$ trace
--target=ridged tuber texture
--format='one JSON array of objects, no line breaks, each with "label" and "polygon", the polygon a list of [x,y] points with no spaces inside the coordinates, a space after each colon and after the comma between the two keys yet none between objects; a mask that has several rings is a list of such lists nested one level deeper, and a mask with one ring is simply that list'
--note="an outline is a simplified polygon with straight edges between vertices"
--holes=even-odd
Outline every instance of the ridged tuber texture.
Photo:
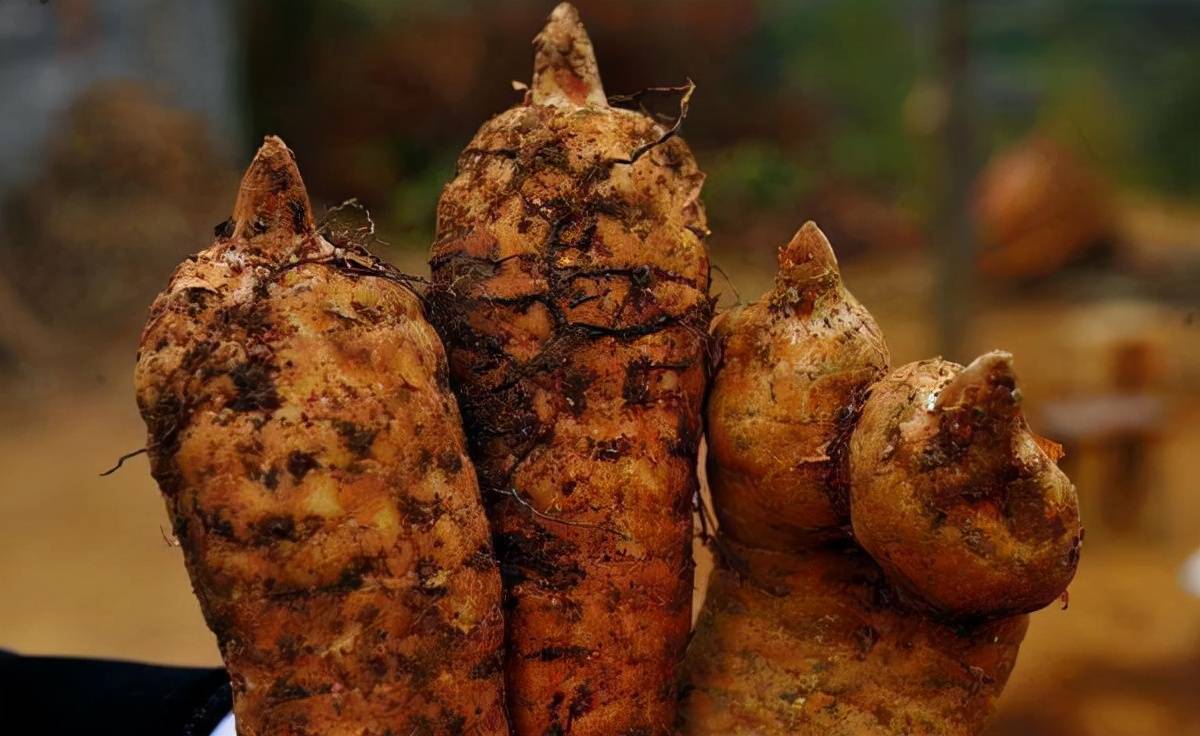
[{"label": "ridged tuber texture", "polygon": [[308,198],[291,153],[278,138],[267,138],[242,181],[233,219],[220,226],[213,246],[181,264],[153,306],[141,342],[135,379],[139,407],[149,429],[149,457],[207,623],[216,635],[233,685],[238,731],[243,735],[507,734],[500,658],[503,634],[500,581],[441,346],[417,299],[362,248],[337,250],[314,229]]},{"label": "ridged tuber texture", "polygon": [[965,367],[939,359],[907,364],[873,387],[851,441],[850,467],[853,528],[857,540],[914,599],[943,614],[970,617],[995,616],[1039,610],[1059,596],[1075,574],[1081,540],[1078,504],[1073,484],[1056,465],[1055,448],[1032,435],[1020,411],[1020,398],[1009,353],[991,352]]},{"label": "ridged tuber texture", "polygon": [[1074,489],[1024,423],[1007,353],[989,353],[966,369],[938,360],[907,366],[886,376],[888,354],[874,320],[842,286],[832,251],[816,226],[808,223],[782,251],[776,286],[758,303],[715,321],[720,356],[707,409],[708,477],[720,528],[715,541],[718,561],[686,658],[680,723],[686,736],[816,734],[976,734],[983,728],[1013,665],[1028,621],[1021,613],[1044,606],[1064,590],[1075,569],[1080,535]]},{"label": "ridged tuber texture", "polygon": [[810,734],[825,736],[862,736],[868,734],[937,734],[963,736],[977,733],[1009,676],[1027,626],[1025,615],[969,626],[946,625],[900,605],[876,563],[855,547],[824,546],[793,554],[765,551],[728,543],[741,564],[736,572],[724,566],[715,569],[688,656],[691,691],[685,700],[686,734],[699,736]]},{"label": "ridged tuber texture", "polygon": [[493,526],[508,599],[507,679],[511,712],[517,734],[671,734],[675,720],[677,670],[689,631],[692,580],[690,500],[697,489],[696,466],[705,378],[706,332],[711,313],[705,219],[698,195],[703,179],[686,145],[644,114],[607,106],[589,40],[573,7],[563,3],[537,38],[534,79],[524,102],[486,122],[459,159],[458,170],[439,201],[436,243],[431,254],[430,316],[443,336]]},{"label": "ridged tuber texture", "polygon": [[713,378],[707,405],[708,481],[724,537],[765,549],[787,550],[833,536],[845,536],[841,528],[849,523],[849,508],[843,463],[849,432],[868,385],[887,374],[889,358],[880,330],[872,317],[843,286],[831,246],[814,222],[807,222],[779,252],[779,269],[773,291],[757,302],[718,317],[713,326],[721,365]]}]

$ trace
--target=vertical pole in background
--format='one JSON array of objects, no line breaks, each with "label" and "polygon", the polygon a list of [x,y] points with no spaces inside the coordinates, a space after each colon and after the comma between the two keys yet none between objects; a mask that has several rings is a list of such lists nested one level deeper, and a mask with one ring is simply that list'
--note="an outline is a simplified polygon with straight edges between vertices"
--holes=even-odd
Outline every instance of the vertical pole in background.
[{"label": "vertical pole in background", "polygon": [[935,229],[937,261],[936,313],[939,331],[938,346],[942,355],[949,359],[964,362],[964,340],[971,316],[971,302],[975,250],[972,224],[969,211],[969,197],[975,169],[970,126],[968,35],[969,31],[969,0],[940,0],[938,7],[938,62],[946,103],[941,142],[942,174],[939,178],[942,189],[938,202]]}]

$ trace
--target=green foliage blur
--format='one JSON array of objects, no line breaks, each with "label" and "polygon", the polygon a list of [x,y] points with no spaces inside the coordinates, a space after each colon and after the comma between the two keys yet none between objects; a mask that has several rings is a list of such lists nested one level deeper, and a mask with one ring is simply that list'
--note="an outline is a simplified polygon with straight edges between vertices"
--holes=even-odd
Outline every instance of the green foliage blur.
[{"label": "green foliage blur", "polygon": [[[942,58],[938,50],[938,3],[933,0],[757,0],[749,3],[702,0],[581,0],[578,4],[595,42],[609,93],[694,79],[700,87],[684,131],[709,175],[706,198],[714,230],[729,230],[749,215],[789,217],[800,211],[838,221],[836,202],[848,191],[887,204],[925,224],[932,215],[934,183]],[[297,0],[284,4],[248,3],[243,8],[247,70],[244,85],[252,132],[277,131],[296,148],[319,195],[354,193],[370,205],[393,236],[422,248],[433,233],[433,206],[456,156],[480,122],[519,99],[508,82],[529,79],[529,40],[552,5],[548,2],[460,0],[436,3],[365,0]],[[1037,130],[1055,137],[1121,186],[1187,198],[1200,197],[1200,161],[1195,132],[1200,113],[1200,3],[1159,0],[983,0],[968,3],[969,111],[976,163]]]}]

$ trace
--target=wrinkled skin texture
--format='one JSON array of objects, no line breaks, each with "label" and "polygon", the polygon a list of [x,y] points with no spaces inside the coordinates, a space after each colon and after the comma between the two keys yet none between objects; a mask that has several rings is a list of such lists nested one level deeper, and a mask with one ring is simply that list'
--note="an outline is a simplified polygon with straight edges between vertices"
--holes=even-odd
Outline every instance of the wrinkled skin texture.
[{"label": "wrinkled skin texture", "polygon": [[181,264],[153,306],[141,342],[135,380],[139,407],[149,429],[149,457],[207,623],[216,635],[233,687],[238,731],[243,735],[507,734],[500,660],[503,634],[500,580],[440,343],[413,294],[391,279],[354,272],[388,273],[364,249],[352,248],[346,259],[333,260],[333,247],[313,227],[309,203],[291,153],[278,139],[268,138],[243,180],[233,220],[220,226],[214,246]]},{"label": "wrinkled skin texture", "polygon": [[939,622],[901,606],[877,565],[859,549],[827,546],[792,554],[761,551],[734,545],[731,549],[740,561],[739,572],[720,566],[712,575],[708,596],[689,651],[690,691],[684,699],[685,732],[694,736],[728,736],[732,734],[808,734],[830,736],[913,734],[967,736],[979,732],[1011,671],[1028,622],[1025,616],[1008,617],[987,623],[958,627]]},{"label": "wrinkled skin texture", "polygon": [[880,331],[870,313],[843,287],[831,247],[815,224],[808,222],[780,252],[780,269],[774,289],[763,299],[717,318],[713,328],[721,361],[713,379],[707,405],[708,482],[724,536],[763,549],[787,550],[833,536],[844,536],[841,528],[850,522],[843,461],[847,438],[867,387],[887,373],[889,356]]},{"label": "wrinkled skin texture", "polygon": [[517,734],[669,734],[675,721],[677,668],[688,636],[692,587],[690,499],[697,488],[696,465],[705,377],[706,327],[711,316],[705,219],[698,197],[703,178],[684,142],[674,137],[629,163],[633,150],[659,139],[665,130],[642,114],[606,106],[589,44],[572,8],[560,5],[538,40],[533,89],[524,102],[487,122],[460,157],[457,174],[442,193],[432,257],[431,317],[444,339],[493,527],[508,599],[507,679],[511,712]]},{"label": "wrinkled skin texture", "polygon": [[995,616],[1039,610],[1059,596],[1075,574],[1082,537],[1075,488],[1047,451],[1057,450],[1031,433],[1022,415],[1010,355],[996,352],[984,355],[967,368],[939,359],[906,365],[873,387],[851,441],[850,464],[853,527],[857,539],[914,600],[944,614],[968,617]]}]

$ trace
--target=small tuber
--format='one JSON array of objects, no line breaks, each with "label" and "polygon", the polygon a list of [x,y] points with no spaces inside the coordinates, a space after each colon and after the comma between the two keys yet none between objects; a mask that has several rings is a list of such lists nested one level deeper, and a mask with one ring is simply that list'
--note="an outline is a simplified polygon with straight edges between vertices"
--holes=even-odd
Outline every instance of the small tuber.
[{"label": "small tuber", "polygon": [[1060,596],[1074,575],[1081,538],[1077,497],[1070,481],[1055,463],[1054,448],[1031,433],[1020,411],[1020,395],[1009,354],[996,351],[982,356],[965,368],[939,358],[906,365],[873,386],[850,444],[851,508],[855,538],[915,602],[947,616],[984,617],[1040,610]]},{"label": "small tuber", "polygon": [[875,320],[843,286],[831,246],[814,222],[807,222],[781,250],[774,289],[762,300],[719,316],[712,325],[721,365],[713,377],[707,405],[708,480],[723,536],[764,549],[788,550],[842,534],[842,527],[849,523],[849,501],[842,467],[850,428],[868,386],[886,374],[890,357]]}]

